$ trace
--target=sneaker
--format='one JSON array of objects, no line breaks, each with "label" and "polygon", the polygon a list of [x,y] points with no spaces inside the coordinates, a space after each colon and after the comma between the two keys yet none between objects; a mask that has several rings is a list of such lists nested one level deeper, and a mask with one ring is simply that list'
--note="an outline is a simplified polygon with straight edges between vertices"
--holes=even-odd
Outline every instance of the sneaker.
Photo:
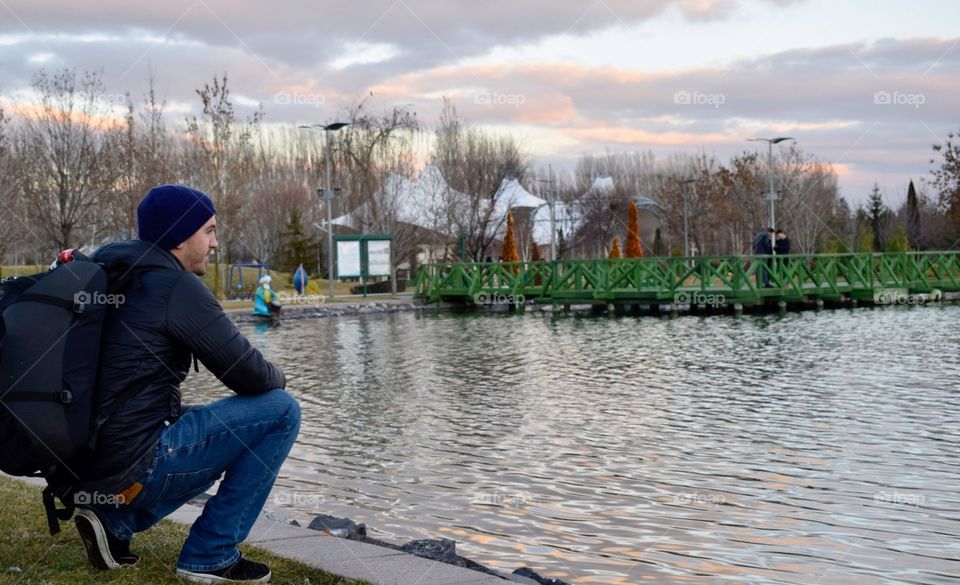
[{"label": "sneaker", "polygon": [[235,563],[223,569],[208,572],[190,571],[178,568],[176,572],[177,576],[182,577],[190,581],[207,584],[225,582],[269,582],[271,577],[271,570],[264,564],[250,561],[241,557]]},{"label": "sneaker", "polygon": [[123,541],[112,535],[104,526],[93,510],[87,509],[78,509],[75,516],[75,523],[79,534],[86,550],[87,558],[93,566],[100,570],[113,570],[125,566],[134,566],[139,560],[139,556],[130,552],[130,541]]}]

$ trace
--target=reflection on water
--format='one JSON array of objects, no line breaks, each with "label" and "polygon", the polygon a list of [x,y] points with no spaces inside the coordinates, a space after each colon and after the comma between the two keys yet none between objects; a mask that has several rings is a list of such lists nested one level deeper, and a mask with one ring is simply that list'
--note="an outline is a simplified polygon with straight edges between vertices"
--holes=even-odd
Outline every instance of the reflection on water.
[{"label": "reflection on water", "polygon": [[[244,327],[255,344],[282,367],[304,410],[303,430],[274,490],[273,505],[303,520],[322,512],[366,521],[374,536],[400,539],[440,537],[455,539],[462,554],[508,572],[521,565],[577,583],[957,583],[960,572],[960,331],[960,306],[840,310],[754,317],[608,318],[528,315],[381,315],[289,322],[276,329]],[[206,372],[187,381],[187,397],[211,399],[226,393]]]}]

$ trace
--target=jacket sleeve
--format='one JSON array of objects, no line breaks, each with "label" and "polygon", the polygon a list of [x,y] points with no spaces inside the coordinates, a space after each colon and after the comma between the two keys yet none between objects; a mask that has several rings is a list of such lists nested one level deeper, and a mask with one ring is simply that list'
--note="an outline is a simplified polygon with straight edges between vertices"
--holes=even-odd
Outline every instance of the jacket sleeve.
[{"label": "jacket sleeve", "polygon": [[211,292],[196,275],[187,272],[173,287],[167,308],[166,325],[168,333],[191,351],[216,377],[237,394],[244,395],[254,395],[263,393],[275,388],[285,388],[285,377],[281,369],[264,358],[237,329],[233,322],[228,318]]}]

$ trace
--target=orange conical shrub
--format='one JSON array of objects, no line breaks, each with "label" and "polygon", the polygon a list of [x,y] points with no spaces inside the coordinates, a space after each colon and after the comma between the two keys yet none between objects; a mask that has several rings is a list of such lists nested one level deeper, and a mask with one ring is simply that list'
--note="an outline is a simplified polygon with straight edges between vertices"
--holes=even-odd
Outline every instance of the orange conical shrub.
[{"label": "orange conical shrub", "polygon": [[618,259],[623,258],[620,246],[618,237],[614,237],[609,255],[608,256],[609,259]]},{"label": "orange conical shrub", "polygon": [[502,258],[503,262],[519,262],[520,260],[516,244],[516,240],[514,232],[514,220],[513,220],[512,212],[507,215],[507,229],[503,247]]},{"label": "orange conical shrub", "polygon": [[629,212],[628,235],[627,234],[626,258],[642,258],[644,255],[639,232],[639,216],[636,201],[632,201]]}]

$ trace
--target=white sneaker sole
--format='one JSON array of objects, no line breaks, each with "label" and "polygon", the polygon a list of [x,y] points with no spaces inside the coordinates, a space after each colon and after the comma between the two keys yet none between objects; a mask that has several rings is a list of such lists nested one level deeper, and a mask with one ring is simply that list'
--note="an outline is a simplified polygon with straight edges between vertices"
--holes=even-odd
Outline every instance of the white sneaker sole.
[{"label": "white sneaker sole", "polygon": [[[80,533],[86,549],[88,558],[94,566],[103,570],[114,570],[118,569],[122,566],[114,560],[111,554],[104,527],[94,513],[85,509],[77,509],[76,514],[77,518],[74,522],[79,522],[81,517],[91,526],[96,546],[96,553],[91,553],[90,545],[94,543],[87,543],[86,538],[90,535],[85,535],[78,529]],[[97,553],[105,569],[91,556]]]},{"label": "white sneaker sole", "polygon": [[260,579],[240,581],[216,576],[211,574],[193,572],[178,568],[176,571],[176,576],[198,583],[210,584],[219,583],[260,582],[265,583],[269,582],[272,575],[272,571]]}]

